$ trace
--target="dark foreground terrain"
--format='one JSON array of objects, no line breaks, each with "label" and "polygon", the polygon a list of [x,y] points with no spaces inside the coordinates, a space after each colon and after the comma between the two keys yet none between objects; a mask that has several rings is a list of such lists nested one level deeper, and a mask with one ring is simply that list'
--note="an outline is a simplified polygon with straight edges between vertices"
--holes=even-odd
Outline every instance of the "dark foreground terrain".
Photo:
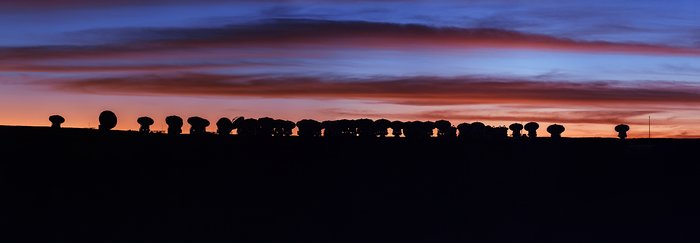
[{"label": "dark foreground terrain", "polygon": [[528,141],[475,141],[441,140],[414,141],[394,138],[372,139],[306,139],[295,137],[246,139],[241,137],[143,135],[127,132],[100,133],[94,130],[0,127],[0,206],[0,242],[697,242],[700,238],[700,169],[697,162],[700,145],[699,140],[664,140],[565,139],[555,141],[545,138]]}]

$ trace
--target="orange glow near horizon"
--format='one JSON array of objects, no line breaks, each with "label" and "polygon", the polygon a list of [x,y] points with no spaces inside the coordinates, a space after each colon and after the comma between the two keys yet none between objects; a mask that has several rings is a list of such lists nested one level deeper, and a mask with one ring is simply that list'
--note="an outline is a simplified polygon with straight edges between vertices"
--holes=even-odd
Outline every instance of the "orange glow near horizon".
[{"label": "orange glow near horizon", "polygon": [[[98,125],[97,117],[100,111],[96,110],[90,114],[63,112],[49,113],[45,111],[41,111],[24,113],[20,116],[10,116],[6,114],[0,114],[0,125],[35,126],[51,126],[47,116],[54,114],[59,114],[67,118],[62,127],[77,128],[91,128],[96,129]],[[616,124],[558,123],[564,125],[566,129],[562,136],[569,137],[594,137],[613,138],[618,135],[613,129]],[[164,121],[166,116],[161,112],[152,112],[159,115],[151,115],[147,112],[139,113],[117,113],[119,120],[115,130],[128,130],[137,131],[139,127],[135,120],[141,116],[148,116],[156,120],[155,124],[151,127],[152,131],[164,131],[168,128]],[[700,138],[700,134],[693,133],[693,127],[670,124],[655,124],[652,119],[651,132],[651,138]],[[630,124],[629,138],[648,138],[648,127],[645,123],[646,119],[638,118],[635,124]],[[338,119],[353,119],[352,117],[334,115],[310,117],[296,117],[292,115],[284,118],[293,121],[309,118],[316,119],[320,121]],[[215,122],[222,116],[217,113],[196,113],[213,123],[206,130],[212,133],[216,131]],[[511,121],[483,119],[479,121],[491,126],[507,126],[512,123],[518,122],[523,124],[530,121]],[[538,132],[543,137],[547,137],[546,127],[553,122],[539,122],[541,126]],[[467,120],[450,120],[455,125],[464,122],[476,122]],[[258,118],[267,116],[262,114],[252,114],[245,117]],[[400,120],[430,120],[417,117],[415,119],[397,119]],[[187,133],[189,127],[186,123],[182,130]],[[680,126],[688,130],[679,130]],[[375,120],[380,117],[370,117]],[[189,116],[181,115],[184,119]],[[236,117],[227,116],[232,119]],[[168,115],[178,115],[174,113]],[[358,119],[364,117],[354,117]]]}]

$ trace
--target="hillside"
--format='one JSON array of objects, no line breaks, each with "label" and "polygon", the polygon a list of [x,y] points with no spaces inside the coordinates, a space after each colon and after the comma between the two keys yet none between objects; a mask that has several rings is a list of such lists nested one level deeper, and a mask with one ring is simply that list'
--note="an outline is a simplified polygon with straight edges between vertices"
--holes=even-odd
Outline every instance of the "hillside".
[{"label": "hillside", "polygon": [[141,134],[117,131],[105,133],[86,129],[59,129],[24,127],[0,127],[0,144],[3,156],[0,165],[0,188],[3,194],[0,227],[7,232],[0,234],[0,242],[509,242],[691,241],[699,239],[695,232],[700,211],[697,189],[700,184],[700,169],[695,161],[700,140],[645,139],[622,141],[615,139],[542,138],[526,140],[485,140],[377,138],[311,138],[291,137],[245,138],[234,136]]}]

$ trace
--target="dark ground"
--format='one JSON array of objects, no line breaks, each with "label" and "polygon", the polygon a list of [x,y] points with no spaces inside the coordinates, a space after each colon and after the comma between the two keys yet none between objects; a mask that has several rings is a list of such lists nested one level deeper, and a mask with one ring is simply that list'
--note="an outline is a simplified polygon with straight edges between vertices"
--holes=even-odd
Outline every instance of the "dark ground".
[{"label": "dark ground", "polygon": [[614,139],[563,139],[557,142],[546,138],[529,141],[471,141],[443,140],[414,141],[393,138],[375,139],[306,139],[295,137],[259,139],[247,139],[238,137],[142,135],[126,132],[100,133],[94,130],[11,127],[0,127],[0,206],[0,242],[696,242],[700,241],[700,168],[697,161],[700,140],[676,140],[664,139],[619,141]]}]

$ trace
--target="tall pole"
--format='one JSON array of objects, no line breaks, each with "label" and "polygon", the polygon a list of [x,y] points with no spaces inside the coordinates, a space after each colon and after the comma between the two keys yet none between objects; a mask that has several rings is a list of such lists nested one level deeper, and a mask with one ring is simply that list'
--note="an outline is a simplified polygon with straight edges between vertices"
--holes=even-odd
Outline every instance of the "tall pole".
[{"label": "tall pole", "polygon": [[648,118],[648,137],[651,138],[650,131],[650,115]]}]

